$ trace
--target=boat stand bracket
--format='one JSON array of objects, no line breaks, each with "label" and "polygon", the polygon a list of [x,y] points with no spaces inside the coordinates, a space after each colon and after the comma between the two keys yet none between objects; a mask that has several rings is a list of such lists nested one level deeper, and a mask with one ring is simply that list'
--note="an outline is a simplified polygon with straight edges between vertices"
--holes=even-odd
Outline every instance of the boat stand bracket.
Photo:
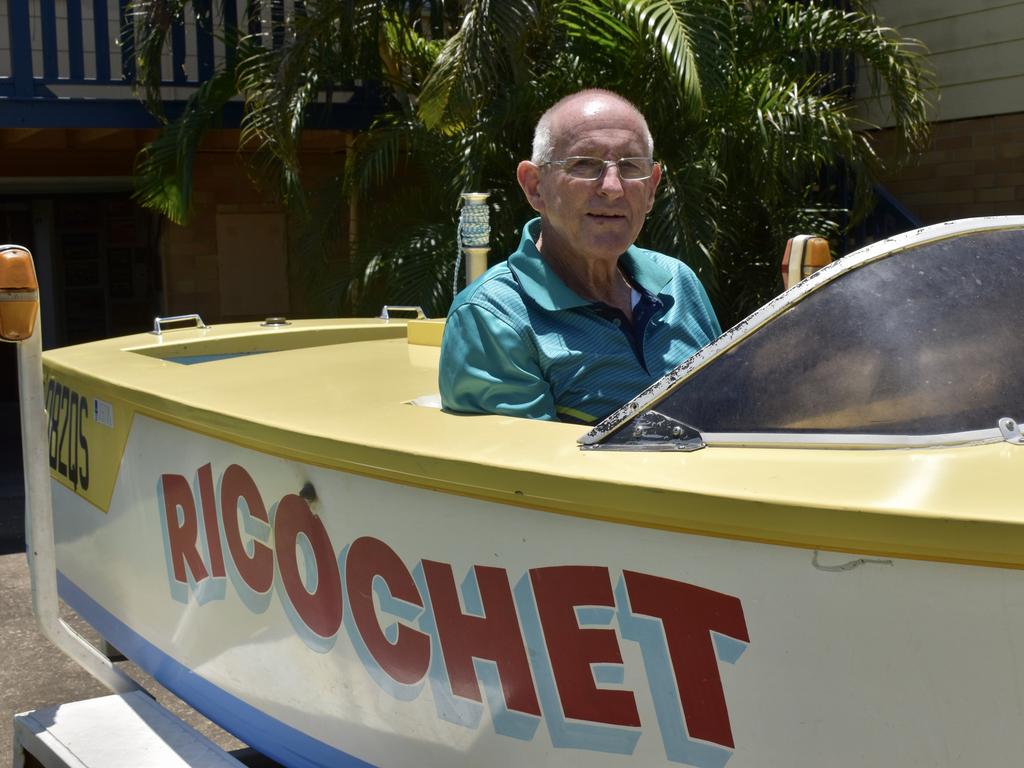
[{"label": "boat stand bracket", "polygon": [[72,702],[16,715],[14,719],[14,751],[13,768],[25,768],[29,765],[41,765],[47,768],[129,768],[143,764],[151,768],[244,768],[244,764],[224,751],[213,742],[164,708],[142,690]]}]

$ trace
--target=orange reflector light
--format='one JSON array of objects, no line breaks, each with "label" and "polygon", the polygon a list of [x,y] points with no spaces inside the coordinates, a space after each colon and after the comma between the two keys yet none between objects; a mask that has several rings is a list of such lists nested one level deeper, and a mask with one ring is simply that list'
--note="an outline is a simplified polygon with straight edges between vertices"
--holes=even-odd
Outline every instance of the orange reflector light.
[{"label": "orange reflector light", "polygon": [[828,241],[824,238],[820,237],[812,237],[808,241],[805,247],[805,256],[803,266],[803,276],[806,277],[821,268],[831,263],[832,259]]},{"label": "orange reflector light", "polygon": [[33,332],[38,311],[38,285],[31,255],[27,250],[18,246],[0,246],[0,339],[17,342],[29,338]]},{"label": "orange reflector light", "polygon": [[813,236],[801,235],[790,239],[787,243],[781,267],[784,289],[788,288],[819,269],[831,263],[832,259],[828,242],[825,238]]}]

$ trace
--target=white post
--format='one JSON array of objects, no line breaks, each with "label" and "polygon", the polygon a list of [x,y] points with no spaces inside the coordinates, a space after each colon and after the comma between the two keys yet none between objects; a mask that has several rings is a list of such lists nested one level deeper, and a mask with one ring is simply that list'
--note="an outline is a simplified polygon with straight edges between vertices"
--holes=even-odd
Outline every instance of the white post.
[{"label": "white post", "polygon": [[467,285],[478,278],[486,271],[490,231],[487,201],[490,193],[462,193],[463,205],[460,220],[460,244],[466,258],[465,268]]},{"label": "white post", "polygon": [[[26,509],[27,554],[32,586],[33,609],[44,635],[55,645],[111,690],[120,694],[141,688],[60,618],[56,577],[56,562],[46,414],[44,401],[41,326],[38,322],[38,287],[29,252],[17,246],[0,246],[0,302],[18,304],[18,318],[28,317],[27,327],[20,328],[5,327],[3,321],[16,313],[4,314],[0,306],[0,327],[4,340],[17,342],[21,426]],[[27,308],[25,302],[35,302],[35,307]]]}]

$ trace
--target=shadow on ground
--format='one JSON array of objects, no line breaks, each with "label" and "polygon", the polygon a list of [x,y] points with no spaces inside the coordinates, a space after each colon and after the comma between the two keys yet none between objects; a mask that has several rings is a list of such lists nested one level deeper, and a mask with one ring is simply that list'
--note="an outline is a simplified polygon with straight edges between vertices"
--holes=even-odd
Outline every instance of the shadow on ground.
[{"label": "shadow on ground", "polygon": [[[107,690],[43,636],[32,613],[31,587],[25,550],[24,493],[17,405],[0,402],[0,585],[0,648],[4,649],[4,662],[0,667],[0,765],[13,751],[13,717],[17,713],[108,694]],[[276,763],[250,749],[177,698],[130,661],[121,661],[117,665],[154,696],[160,704],[251,768],[281,768]],[[66,606],[62,606],[61,616],[77,631],[96,646],[101,639],[91,627]]]}]

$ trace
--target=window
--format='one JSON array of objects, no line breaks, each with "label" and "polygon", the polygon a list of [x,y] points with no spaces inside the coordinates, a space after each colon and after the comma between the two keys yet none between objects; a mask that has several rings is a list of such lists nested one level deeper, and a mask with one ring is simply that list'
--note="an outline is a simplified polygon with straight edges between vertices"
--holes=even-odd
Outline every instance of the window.
[{"label": "window", "polygon": [[994,230],[970,233],[909,248],[852,269],[810,293],[682,381],[649,408],[705,433],[753,433],[931,435],[995,429],[1000,417],[1024,418],[1024,230]]}]

